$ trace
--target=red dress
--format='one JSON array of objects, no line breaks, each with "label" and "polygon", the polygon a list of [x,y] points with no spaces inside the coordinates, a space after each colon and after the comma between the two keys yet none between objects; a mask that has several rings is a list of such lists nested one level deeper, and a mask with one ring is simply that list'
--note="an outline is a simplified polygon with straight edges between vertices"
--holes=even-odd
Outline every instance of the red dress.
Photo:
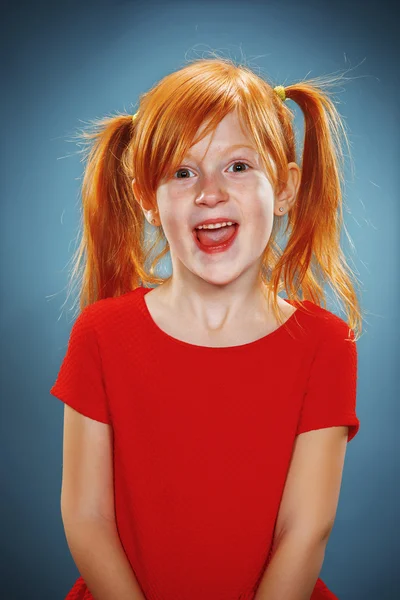
[{"label": "red dress", "polygon": [[[114,468],[116,520],[121,543],[147,600],[252,600],[270,558],[274,529],[296,435],[314,429],[345,425],[349,427],[348,442],[358,433],[359,421],[356,414],[357,351],[355,343],[345,339],[355,335],[341,318],[309,301],[304,304],[311,312],[295,311],[285,324],[266,336],[247,344],[219,348],[194,345],[172,337],[158,327],[148,310],[144,297],[152,288],[139,287],[121,296],[100,300],[86,307],[72,327],[67,350],[56,381],[50,393],[88,417],[112,425],[114,436]],[[81,576],[67,595],[68,600],[93,600]],[[310,600],[336,599],[319,578]]]}]

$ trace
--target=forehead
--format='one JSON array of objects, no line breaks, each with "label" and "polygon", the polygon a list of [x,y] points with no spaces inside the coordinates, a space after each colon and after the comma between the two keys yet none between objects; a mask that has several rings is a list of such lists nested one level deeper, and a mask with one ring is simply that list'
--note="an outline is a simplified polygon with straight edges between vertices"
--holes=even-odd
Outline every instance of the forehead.
[{"label": "forehead", "polygon": [[[240,144],[226,145],[228,144],[222,145],[214,146],[213,151],[214,149],[214,154],[219,155],[223,155],[224,153],[231,152],[235,150],[244,150],[255,154],[259,154],[258,153],[255,147],[248,144],[238,143]],[[190,151],[185,155],[189,158],[195,158],[197,154],[196,150]],[[211,143],[210,149],[213,147]],[[192,147],[193,150],[196,147]],[[200,149],[199,152],[200,154]]]},{"label": "forehead", "polygon": [[[258,152],[251,137],[240,122],[236,112],[232,112],[225,116],[220,122],[214,131],[210,132],[207,136],[191,147],[187,154],[188,158],[207,152],[214,154],[221,154],[227,151],[243,148],[249,151]],[[197,132],[200,136],[206,124],[203,124]]]}]

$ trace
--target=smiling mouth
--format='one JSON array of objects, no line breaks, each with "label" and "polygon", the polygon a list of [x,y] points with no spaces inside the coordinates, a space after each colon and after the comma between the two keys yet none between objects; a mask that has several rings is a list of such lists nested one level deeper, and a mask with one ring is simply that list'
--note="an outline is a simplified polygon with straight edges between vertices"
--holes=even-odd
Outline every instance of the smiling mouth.
[{"label": "smiling mouth", "polygon": [[236,223],[232,223],[234,224],[216,228],[195,229],[194,231],[197,238],[202,245],[210,247],[215,247],[226,243],[235,235],[238,224]]},{"label": "smiling mouth", "polygon": [[[198,230],[194,229],[192,233],[194,237],[196,245],[204,252],[211,254],[227,250],[234,242],[238,234],[239,224],[235,223],[234,225],[222,228],[227,231],[215,234],[216,229],[210,230]],[[204,231],[211,231],[214,233],[210,234],[204,233]]]}]

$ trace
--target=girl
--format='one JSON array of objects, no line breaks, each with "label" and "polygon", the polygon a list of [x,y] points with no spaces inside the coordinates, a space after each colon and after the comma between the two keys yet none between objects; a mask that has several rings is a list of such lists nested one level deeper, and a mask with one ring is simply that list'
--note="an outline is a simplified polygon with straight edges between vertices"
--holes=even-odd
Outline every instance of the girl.
[{"label": "girl", "polygon": [[[86,251],[79,315],[73,326],[64,360],[51,393],[65,403],[61,510],[69,548],[81,575],[67,596],[68,600],[317,600],[337,598],[319,578],[338,503],[346,446],[360,429],[356,411],[357,352],[355,330],[360,331],[361,315],[350,272],[340,247],[342,213],[340,133],[345,129],[330,97],[313,80],[275,89],[248,68],[221,58],[196,60],[164,78],[141,98],[137,114],[115,116],[101,121],[97,132],[83,134],[91,143],[83,183],[83,235],[75,268]],[[297,165],[292,113],[285,101],[297,102],[306,120],[301,168]],[[323,284],[329,282],[348,310],[349,324],[325,308]],[[169,250],[173,274],[164,279],[154,274],[155,265]],[[159,233],[151,247],[144,240],[145,218]],[[276,240],[285,223],[289,239],[283,252]],[[154,248],[162,240],[166,246],[147,267]],[[283,288],[289,298],[277,296]]]}]

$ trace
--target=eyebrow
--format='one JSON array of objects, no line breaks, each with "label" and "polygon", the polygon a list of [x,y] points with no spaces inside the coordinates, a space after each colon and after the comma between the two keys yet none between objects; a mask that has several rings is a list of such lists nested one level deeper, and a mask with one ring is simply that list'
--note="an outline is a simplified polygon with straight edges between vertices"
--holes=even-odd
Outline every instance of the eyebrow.
[{"label": "eyebrow", "polygon": [[[222,149],[221,153],[222,153],[233,150],[234,149],[248,148],[249,149],[256,153],[257,153],[257,151],[254,147],[247,144],[236,144],[234,145],[228,146]],[[193,156],[191,153],[187,153],[187,158],[193,158]]]}]

